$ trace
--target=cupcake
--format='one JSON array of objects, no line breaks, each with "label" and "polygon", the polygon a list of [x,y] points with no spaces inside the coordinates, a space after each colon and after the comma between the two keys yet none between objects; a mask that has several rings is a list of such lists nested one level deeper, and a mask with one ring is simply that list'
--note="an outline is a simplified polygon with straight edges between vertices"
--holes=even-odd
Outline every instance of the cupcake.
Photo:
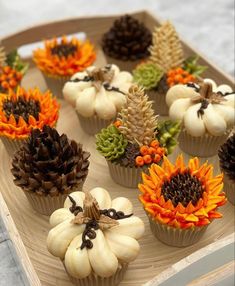
[{"label": "cupcake", "polygon": [[199,84],[190,83],[186,85],[178,85],[170,88],[166,96],[166,101],[169,107],[169,115],[172,120],[182,120],[182,131],[179,136],[179,147],[185,152],[191,155],[207,157],[217,154],[219,147],[227,138],[234,124],[235,112],[235,94],[229,85],[223,85],[217,86],[213,80],[206,79]]},{"label": "cupcake", "polygon": [[138,241],[144,234],[144,224],[141,219],[133,215],[133,207],[130,201],[123,197],[119,197],[112,200],[108,192],[102,188],[95,188],[88,192],[75,192],[68,196],[66,200],[63,208],[59,209],[52,214],[50,218],[50,223],[53,228],[50,231],[47,238],[47,248],[52,255],[60,258],[63,263],[67,273],[74,285],[81,286],[98,286],[102,285],[109,286],[115,286],[119,284],[123,278],[130,262],[137,258],[140,248]]},{"label": "cupcake", "polygon": [[132,75],[128,72],[118,70],[120,69],[115,65],[107,65],[102,68],[98,68],[93,66],[82,72],[76,73],[65,85],[63,89],[64,98],[74,107],[78,116],[81,126],[85,132],[92,135],[95,134],[110,123],[115,119],[122,106],[126,101],[126,93],[131,85],[132,83]]},{"label": "cupcake", "polygon": [[18,50],[13,50],[13,51],[7,54],[4,49],[4,47],[0,46],[0,93],[4,93],[8,92],[9,89],[16,89],[18,85],[20,85],[22,79],[28,68],[28,64],[22,61],[17,51]]},{"label": "cupcake", "polygon": [[220,167],[224,174],[224,190],[226,194],[229,201],[234,205],[235,205],[235,134],[234,132],[220,148],[218,154],[220,163]]},{"label": "cupcake", "polygon": [[171,86],[181,83],[194,82],[199,81],[198,77],[206,68],[197,64],[198,56],[193,56],[185,59],[183,49],[178,35],[173,25],[168,21],[155,28],[152,37],[153,44],[149,47],[150,56],[147,60],[136,67],[133,72],[135,82],[145,88],[151,100],[153,100],[153,107],[156,113],[162,115],[168,115],[168,107],[165,101],[165,97],[168,90]]},{"label": "cupcake", "polygon": [[143,182],[139,185],[139,189],[142,193],[139,198],[149,219],[151,229],[153,233],[158,239],[164,243],[172,246],[183,247],[191,245],[199,241],[199,240],[205,232],[208,226],[214,219],[223,217],[216,209],[226,203],[225,195],[221,191],[223,187],[223,174],[213,177],[213,166],[208,164],[207,162],[200,166],[200,162],[196,157],[189,160],[186,166],[182,155],[179,155],[174,165],[164,156],[162,167],[154,164],[149,168],[149,174],[142,173]]},{"label": "cupcake", "polygon": [[103,36],[102,41],[102,47],[106,57],[108,63],[112,63],[117,64],[120,68],[124,70],[131,71],[136,65],[140,61],[150,55],[148,49],[151,44],[152,37],[150,31],[144,24],[140,22],[136,19],[129,15],[125,15],[116,20],[110,30],[106,32]]},{"label": "cupcake", "polygon": [[44,76],[44,78],[49,89],[58,97],[62,97],[62,89],[65,82],[74,74],[78,72],[82,71],[92,64],[96,60],[96,55],[94,50],[94,46],[88,41],[84,42],[80,42],[77,38],[73,37],[70,41],[65,35],[61,40],[55,38],[50,40],[45,41],[44,48],[40,48],[34,51],[33,55],[33,59],[39,69],[40,69]]},{"label": "cupcake", "polygon": [[34,209],[41,214],[49,215],[57,209],[62,207],[65,199],[69,193],[76,191],[81,191],[84,182],[87,176],[89,163],[88,159],[90,155],[88,152],[83,151],[82,145],[77,143],[73,140],[69,140],[65,134],[59,135],[57,131],[49,126],[44,126],[42,132],[38,129],[33,129],[28,142],[24,143],[22,147],[16,152],[12,162],[12,167],[11,171],[14,177],[14,183],[23,190],[27,198]]},{"label": "cupcake", "polygon": [[58,117],[59,105],[49,90],[43,93],[37,88],[26,91],[22,87],[18,87],[16,91],[10,90],[6,93],[0,93],[0,137],[9,155],[12,156],[15,151],[19,149],[23,142],[27,140],[32,129],[37,128],[42,129],[44,125],[48,125],[52,127],[56,124]]},{"label": "cupcake", "polygon": [[96,141],[97,149],[100,153],[106,159],[112,179],[117,183],[130,188],[136,188],[141,179],[141,172],[149,167],[149,165],[154,162],[160,164],[163,157],[173,151],[173,149],[177,142],[175,138],[179,131],[181,125],[177,122],[166,121],[159,124],[152,108],[152,103],[145,94],[144,90],[136,85],[133,85],[129,90],[127,97],[127,101],[121,110],[118,116],[118,120],[106,128],[102,129],[101,132],[96,135]]}]

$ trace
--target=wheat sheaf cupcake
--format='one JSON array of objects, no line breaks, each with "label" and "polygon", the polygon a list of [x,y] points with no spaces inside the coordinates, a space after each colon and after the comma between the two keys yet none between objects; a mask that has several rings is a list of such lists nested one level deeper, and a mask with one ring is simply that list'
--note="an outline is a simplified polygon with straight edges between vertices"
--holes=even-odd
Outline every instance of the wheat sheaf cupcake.
[{"label": "wheat sheaf cupcake", "polygon": [[65,85],[63,89],[64,98],[74,107],[78,116],[81,126],[86,133],[94,135],[114,120],[123,105],[126,101],[126,94],[132,83],[132,76],[129,72],[121,71],[117,66],[112,64],[113,65],[107,65],[101,68],[98,68],[94,66],[88,68],[83,72],[76,73]]},{"label": "wheat sheaf cupcake", "polygon": [[191,155],[207,157],[217,154],[220,145],[225,142],[234,125],[235,111],[235,94],[231,87],[224,84],[217,86],[213,80],[209,79],[205,79],[204,81],[198,84],[192,83],[185,85],[177,85],[170,88],[166,96],[166,101],[169,107],[169,115],[172,120],[182,120],[182,131],[179,136],[179,147],[185,152]]},{"label": "wheat sheaf cupcake", "polygon": [[33,59],[37,66],[43,74],[48,87],[57,97],[62,97],[62,91],[64,83],[74,74],[85,69],[89,66],[92,65],[96,58],[96,54],[94,50],[94,47],[89,41],[81,42],[75,37],[69,40],[65,35],[60,40],[56,38],[50,40],[46,40],[44,44],[44,48],[40,48],[36,49],[33,53]]},{"label": "wheat sheaf cupcake", "polygon": [[139,198],[149,219],[151,229],[153,233],[158,239],[164,243],[172,246],[183,247],[191,245],[199,241],[199,240],[205,232],[207,227],[211,224],[214,219],[221,218],[222,214],[218,212],[218,208],[226,203],[225,195],[222,191],[223,187],[223,174],[213,176],[213,165],[206,163],[200,165],[199,159],[195,157],[189,160],[188,164],[184,164],[183,156],[179,155],[173,165],[165,156],[162,165],[153,164],[149,169],[149,174],[143,173],[142,178],[143,182],[138,186],[141,193]]},{"label": "wheat sheaf cupcake", "polygon": [[38,88],[26,90],[19,86],[16,91],[10,90],[6,93],[0,93],[0,137],[9,155],[12,156],[17,149],[28,139],[32,129],[38,128],[42,129],[44,125],[55,126],[58,119],[59,109],[59,105],[56,100],[52,95],[50,91],[42,92]]},{"label": "wheat sheaf cupcake", "polygon": [[44,126],[42,130],[36,129],[33,130],[29,139],[16,153],[12,161],[12,167],[11,171],[14,177],[14,183],[23,190],[32,207],[38,212],[45,215],[51,215],[52,212],[63,206],[64,201],[68,194],[75,191],[81,191],[84,183],[88,174],[89,160],[90,153],[82,150],[82,145],[73,140],[69,140],[65,134],[59,135],[56,129],[52,128],[49,126]]},{"label": "wheat sheaf cupcake", "polygon": [[98,286],[102,285],[107,286],[115,286],[119,284],[123,278],[129,263],[136,259],[140,250],[140,246],[137,241],[144,235],[144,224],[141,219],[133,215],[133,207],[130,201],[126,198],[122,197],[118,197],[112,200],[108,192],[102,188],[95,188],[88,192],[75,192],[69,195],[65,202],[64,207],[55,211],[50,218],[50,223],[52,227],[47,238],[47,247],[50,253],[56,257],[60,258],[72,282],[78,286]]},{"label": "wheat sheaf cupcake", "polygon": [[170,154],[174,149],[177,143],[176,137],[180,129],[180,123],[169,121],[158,122],[157,117],[152,108],[152,102],[148,100],[148,96],[146,95],[144,90],[136,85],[131,86],[127,95],[127,101],[123,106],[118,116],[118,120],[106,128],[104,128],[96,136],[96,141],[97,149],[102,156],[104,156],[107,162],[112,179],[117,183],[127,187],[136,188],[141,178],[140,176],[141,172],[154,162],[160,164],[164,155]]},{"label": "wheat sheaf cupcake", "polygon": [[234,132],[220,148],[218,152],[219,159],[221,171],[224,173],[224,190],[226,194],[229,201],[234,205],[235,205],[235,134]]},{"label": "wheat sheaf cupcake", "polygon": [[178,35],[174,27],[171,22],[167,21],[159,27],[156,27],[152,35],[152,45],[149,47],[150,55],[145,62],[139,64],[133,71],[134,81],[145,88],[148,95],[153,102],[153,107],[155,112],[160,115],[168,115],[168,107],[166,103],[166,93],[170,87],[179,84],[185,84],[189,82],[196,82],[200,80],[199,77],[204,71],[207,68],[198,64],[199,56],[191,56],[185,59],[185,57],[182,45]]}]

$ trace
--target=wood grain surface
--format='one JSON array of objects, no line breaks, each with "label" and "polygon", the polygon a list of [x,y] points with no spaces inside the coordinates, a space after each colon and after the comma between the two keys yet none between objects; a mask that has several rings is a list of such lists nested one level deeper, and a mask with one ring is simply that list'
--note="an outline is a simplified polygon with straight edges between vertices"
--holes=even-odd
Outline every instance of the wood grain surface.
[{"label": "wood grain surface", "polygon": [[[123,286],[139,286],[149,281],[162,271],[183,258],[191,254],[195,251],[227,235],[231,234],[234,230],[234,208],[229,202],[221,208],[224,218],[214,221],[209,227],[203,238],[195,245],[185,248],[176,248],[165,245],[157,240],[151,233],[149,226],[148,220],[138,199],[138,189],[128,189],[115,184],[112,180],[109,174],[107,165],[105,160],[96,150],[94,137],[84,133],[80,127],[79,122],[74,109],[61,99],[61,106],[60,115],[57,128],[60,133],[66,133],[70,139],[74,139],[83,144],[85,149],[91,152],[90,162],[90,168],[87,180],[84,185],[84,189],[88,190],[98,186],[106,188],[110,193],[113,198],[120,196],[128,197],[132,202],[134,206],[134,213],[142,218],[146,227],[146,231],[144,237],[140,240],[141,250],[137,259],[130,265],[124,280],[120,285]],[[49,229],[48,217],[37,214],[30,206],[23,192],[13,184],[11,172],[10,174],[11,161],[6,152],[3,145],[0,142],[0,189],[26,249],[29,257],[36,271],[37,275],[33,275],[36,281],[38,276],[43,286],[67,286],[72,285],[69,280],[61,262],[56,258],[49,254],[46,248],[46,239]],[[47,25],[30,29],[26,31],[3,40],[3,44],[10,48],[35,41],[61,33],[69,33],[83,31],[87,33],[90,38],[98,44],[100,39],[100,35],[110,26],[114,18],[110,17],[103,18],[82,19],[75,19]],[[46,88],[42,75],[36,68],[32,66],[23,81],[23,86],[28,87],[38,86],[42,89]],[[220,82],[232,84],[230,78],[210,66],[210,71],[209,75],[213,78],[218,78]],[[136,15],[146,22],[152,29],[157,22],[149,15],[143,12]],[[99,54],[97,65],[103,65],[105,58],[99,47],[97,47]],[[219,172],[217,156],[208,159],[214,164],[215,174]],[[173,161],[181,151],[177,148],[170,157]],[[191,49],[187,46],[184,46],[187,51],[192,53]],[[190,157],[186,154],[184,158],[188,159]],[[203,64],[207,60],[202,60]],[[202,161],[206,161],[205,157]]]}]

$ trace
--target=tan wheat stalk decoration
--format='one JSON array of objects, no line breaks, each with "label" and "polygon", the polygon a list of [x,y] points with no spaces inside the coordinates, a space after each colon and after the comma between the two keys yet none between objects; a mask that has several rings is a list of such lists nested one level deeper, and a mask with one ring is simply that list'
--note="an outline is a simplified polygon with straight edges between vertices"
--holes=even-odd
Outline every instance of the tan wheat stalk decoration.
[{"label": "tan wheat stalk decoration", "polygon": [[120,131],[130,143],[137,143],[141,146],[142,145],[148,145],[155,137],[156,133],[157,121],[157,117],[154,113],[154,110],[152,108],[152,101],[149,101],[148,97],[145,93],[143,88],[136,85],[131,86],[127,95],[127,99],[126,103],[119,114],[117,119],[121,121],[121,125],[119,128]]},{"label": "tan wheat stalk decoration", "polygon": [[150,53],[150,61],[158,65],[166,72],[173,68],[181,66],[184,60],[182,46],[178,35],[173,25],[168,21],[161,25],[161,27],[156,27],[153,33],[152,44],[149,49]]},{"label": "tan wheat stalk decoration", "polygon": [[6,54],[4,48],[5,47],[0,46],[0,66],[3,66],[5,64],[6,58]]}]

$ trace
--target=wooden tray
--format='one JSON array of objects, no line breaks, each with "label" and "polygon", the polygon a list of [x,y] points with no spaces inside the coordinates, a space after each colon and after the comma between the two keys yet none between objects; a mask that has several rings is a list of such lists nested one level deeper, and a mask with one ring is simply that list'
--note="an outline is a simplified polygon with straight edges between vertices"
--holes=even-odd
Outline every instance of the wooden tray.
[{"label": "wooden tray", "polygon": [[[114,183],[110,177],[105,159],[96,151],[94,137],[85,134],[81,129],[74,110],[65,101],[61,100],[61,108],[57,131],[66,133],[70,139],[74,139],[84,144],[84,148],[92,153],[89,175],[83,188],[90,189],[99,185],[110,191],[113,198],[120,196],[126,196],[133,202],[135,213],[145,221],[146,231],[144,237],[140,240],[141,248],[140,254],[136,260],[130,264],[129,269],[121,286],[138,286],[151,281],[157,275],[170,266],[201,248],[232,233],[234,229],[234,207],[229,203],[221,208],[224,218],[213,222],[209,227],[204,237],[195,245],[185,248],[176,248],[167,246],[158,241],[151,233],[148,221],[141,205],[138,200],[138,190],[125,188]],[[55,286],[67,286],[71,285],[60,261],[49,254],[46,248],[46,239],[49,228],[48,217],[37,214],[30,206],[22,191],[15,186],[12,181],[12,176],[10,172],[11,161],[0,142],[0,189],[8,208],[13,219],[19,233],[13,232],[14,242],[24,265],[31,285]],[[3,44],[7,50],[50,37],[74,33],[79,31],[84,32],[97,45],[98,58],[97,65],[102,65],[107,62],[99,44],[101,36],[111,25],[118,16],[100,17],[73,19],[41,25],[16,34],[2,40]],[[47,88],[41,74],[32,64],[23,82],[24,87],[32,87],[36,85],[43,89]],[[200,62],[209,66],[206,76],[211,77],[220,83],[234,84],[231,78],[216,68],[203,57]],[[142,21],[152,30],[159,22],[147,12],[140,12],[132,15]],[[198,53],[183,42],[186,55]],[[215,172],[219,172],[217,156],[209,159],[215,166]],[[176,150],[170,159],[174,160],[180,150]],[[185,154],[186,160],[190,157]]]}]

